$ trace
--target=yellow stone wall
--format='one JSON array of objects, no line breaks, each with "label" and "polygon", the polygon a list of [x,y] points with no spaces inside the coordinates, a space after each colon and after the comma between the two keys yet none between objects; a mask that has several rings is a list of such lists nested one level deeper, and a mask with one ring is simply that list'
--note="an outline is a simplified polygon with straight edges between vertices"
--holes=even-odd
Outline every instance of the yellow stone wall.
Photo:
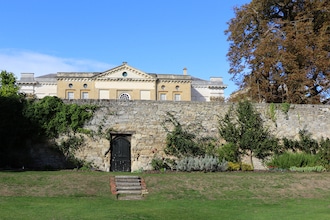
[{"label": "yellow stone wall", "polygon": [[59,98],[68,99],[68,93],[72,91],[74,95],[74,99],[83,99],[83,92],[88,93],[88,99],[98,99],[98,97],[95,90],[95,82],[87,79],[86,80],[82,79],[78,80],[74,79],[66,79],[64,80],[58,80],[57,87],[57,95]]},{"label": "yellow stone wall", "polygon": [[65,99],[69,99],[68,93],[71,92],[73,93],[74,99],[83,99],[83,92],[88,93],[88,99],[100,99],[101,93],[107,94],[105,99],[119,99],[119,96],[123,93],[129,94],[131,100],[142,100],[141,93],[146,94],[150,93],[149,99],[145,98],[143,99],[148,100],[160,100],[161,94],[165,94],[166,100],[170,101],[175,100],[175,95],[180,95],[180,101],[191,101],[191,86],[190,82],[184,81],[157,81],[159,82],[151,81],[97,81],[86,79],[59,79],[57,86],[57,97]]},{"label": "yellow stone wall", "polygon": [[181,99],[181,101],[191,101],[191,83],[179,81],[161,81],[157,83],[157,100],[160,100],[161,94],[165,94],[166,96],[166,100],[175,100],[175,94],[179,94]]}]

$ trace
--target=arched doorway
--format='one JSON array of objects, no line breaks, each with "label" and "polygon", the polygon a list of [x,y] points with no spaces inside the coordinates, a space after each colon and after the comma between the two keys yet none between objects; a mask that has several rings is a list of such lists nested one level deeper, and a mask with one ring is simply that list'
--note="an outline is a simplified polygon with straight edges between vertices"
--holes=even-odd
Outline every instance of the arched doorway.
[{"label": "arched doorway", "polygon": [[131,170],[131,145],[129,140],[131,136],[125,135],[117,135],[111,140],[110,144],[111,152],[110,171],[121,172],[130,172]]}]

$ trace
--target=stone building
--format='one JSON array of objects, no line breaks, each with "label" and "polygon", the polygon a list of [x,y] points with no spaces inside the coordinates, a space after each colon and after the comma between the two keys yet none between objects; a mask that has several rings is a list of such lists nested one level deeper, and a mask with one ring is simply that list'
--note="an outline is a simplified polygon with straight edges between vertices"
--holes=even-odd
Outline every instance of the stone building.
[{"label": "stone building", "polygon": [[22,73],[21,78],[18,82],[20,88],[20,92],[40,98],[47,96],[57,96],[63,99],[107,99],[138,100],[200,101],[211,101],[224,99],[224,89],[228,86],[223,84],[222,77],[211,77],[209,81],[196,78],[187,74],[187,69],[183,68],[183,74],[165,74],[147,73],[137,69],[124,62],[121,65],[103,72],[59,72],[38,77],[34,77],[34,73]]}]

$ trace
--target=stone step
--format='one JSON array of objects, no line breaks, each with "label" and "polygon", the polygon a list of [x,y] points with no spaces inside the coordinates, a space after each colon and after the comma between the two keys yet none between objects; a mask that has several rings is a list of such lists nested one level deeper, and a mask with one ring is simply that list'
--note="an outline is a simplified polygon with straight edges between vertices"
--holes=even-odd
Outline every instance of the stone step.
[{"label": "stone step", "polygon": [[147,194],[147,190],[145,188],[145,184],[139,176],[116,176],[111,179],[112,183],[113,194],[116,194],[118,200],[140,200],[144,197],[143,196]]},{"label": "stone step", "polygon": [[115,178],[115,181],[118,182],[140,182],[141,181],[140,178]]},{"label": "stone step", "polygon": [[120,190],[140,190],[143,188],[140,186],[119,186],[117,185],[116,187],[117,191]]},{"label": "stone step", "polygon": [[122,180],[124,181],[119,181],[115,180],[115,183],[118,184],[126,183],[129,184],[141,184],[141,181],[126,181]]},{"label": "stone step", "polygon": [[141,195],[142,193],[142,191],[140,190],[117,190],[117,194],[121,195],[122,194],[137,194]]},{"label": "stone step", "polygon": [[115,179],[140,179],[140,177],[138,176],[115,176]]},{"label": "stone step", "polygon": [[141,186],[141,183],[139,182],[116,182],[116,186],[118,187],[119,186]]}]

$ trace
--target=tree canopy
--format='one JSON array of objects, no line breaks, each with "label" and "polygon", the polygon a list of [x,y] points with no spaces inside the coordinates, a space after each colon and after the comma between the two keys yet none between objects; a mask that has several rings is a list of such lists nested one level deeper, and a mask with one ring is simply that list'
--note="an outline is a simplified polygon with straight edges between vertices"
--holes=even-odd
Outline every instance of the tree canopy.
[{"label": "tree canopy", "polygon": [[0,96],[1,96],[7,97],[15,95],[14,96],[18,95],[19,88],[16,83],[16,79],[13,73],[3,70],[0,74]]},{"label": "tree canopy", "polygon": [[248,90],[248,97],[253,100],[257,101],[272,102],[278,103],[282,102],[297,103],[319,103],[329,99],[330,85],[330,4],[329,0],[252,0],[250,3],[234,9],[236,16],[228,22],[229,27],[226,31],[230,45],[229,51],[227,55],[230,65],[229,73],[232,74],[232,79],[243,89]]}]

